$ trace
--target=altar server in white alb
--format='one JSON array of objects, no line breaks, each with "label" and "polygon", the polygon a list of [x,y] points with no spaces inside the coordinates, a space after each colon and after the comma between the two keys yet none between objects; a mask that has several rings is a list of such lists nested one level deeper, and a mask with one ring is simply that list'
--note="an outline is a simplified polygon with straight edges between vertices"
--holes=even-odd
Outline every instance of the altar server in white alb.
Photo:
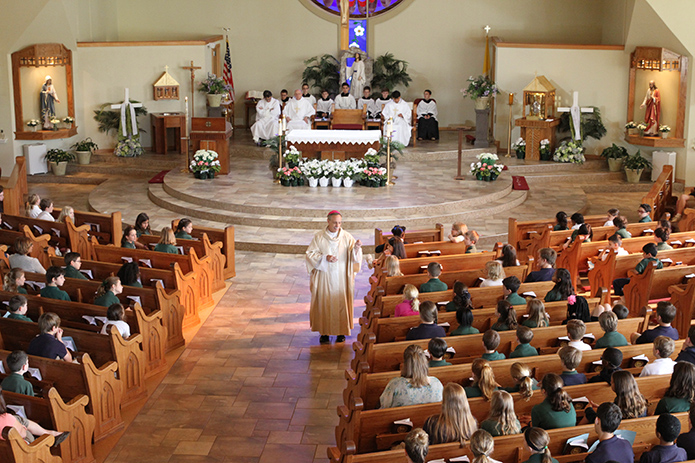
[{"label": "altar server in white alb", "polygon": [[337,95],[335,101],[335,109],[356,109],[356,101],[353,95],[350,94],[350,86],[346,83],[341,84],[341,94]]},{"label": "altar server in white alb", "polygon": [[316,119],[326,119],[330,118],[334,108],[334,101],[330,98],[327,90],[323,89],[321,92],[321,99],[317,100],[316,107]]},{"label": "altar server in white alb", "polygon": [[371,96],[371,89],[369,86],[365,86],[363,90],[363,95],[357,102],[357,109],[363,109],[364,105],[366,105],[367,115],[367,119],[373,119],[377,117],[377,114],[380,114],[381,108],[377,108],[375,101]]},{"label": "altar server in white alb", "polygon": [[431,99],[431,90],[424,90],[424,98],[418,103],[417,110],[417,117],[418,121],[417,136],[418,140],[439,140],[439,133],[437,115],[438,117],[437,105],[435,101]]},{"label": "altar server in white alb", "polygon": [[381,89],[381,96],[375,100],[375,107],[376,109],[375,118],[379,118],[386,104],[388,104],[391,100],[388,89]]},{"label": "altar server in white alb", "polygon": [[309,93],[309,86],[307,83],[303,83],[302,86],[302,97],[309,100],[310,104],[315,107],[317,101],[315,97]]},{"label": "altar server in white alb", "polygon": [[272,97],[272,92],[266,89],[263,93],[264,98],[257,103],[256,108],[256,121],[251,128],[254,142],[258,143],[262,140],[267,140],[277,136],[279,128],[278,126],[279,118],[281,113],[280,104],[278,100]]},{"label": "altar server in white alb", "polygon": [[283,112],[287,121],[287,128],[288,132],[295,129],[311,129],[311,122],[310,118],[315,114],[315,110],[313,106],[307,98],[303,98],[301,90],[295,90],[294,97],[286,105]]},{"label": "altar server in white alb", "polygon": [[[387,103],[382,112],[385,122],[392,118],[394,131],[392,140],[401,143],[406,147],[410,141],[412,127],[411,123],[412,119],[412,111],[407,102],[402,99],[399,91],[395,90],[392,94],[392,100]],[[384,124],[384,134],[386,136],[387,124]]]}]

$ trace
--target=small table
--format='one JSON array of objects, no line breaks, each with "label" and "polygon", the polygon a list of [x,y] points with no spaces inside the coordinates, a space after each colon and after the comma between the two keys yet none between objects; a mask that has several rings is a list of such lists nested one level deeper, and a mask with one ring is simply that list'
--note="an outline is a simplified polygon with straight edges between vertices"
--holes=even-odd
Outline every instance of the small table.
[{"label": "small table", "polygon": [[548,120],[530,120],[526,118],[520,118],[515,120],[515,125],[521,127],[521,137],[525,140],[526,144],[525,159],[530,160],[540,160],[540,142],[546,138],[550,143],[549,148],[552,153],[555,145],[555,139],[556,127],[561,123],[559,118]]},{"label": "small table", "polygon": [[379,149],[381,132],[376,130],[296,130],[290,132],[286,138],[288,145],[292,145],[302,152],[305,157],[313,157],[325,159],[343,160],[350,157],[361,159],[369,148]]},{"label": "small table", "polygon": [[181,139],[185,139],[186,131],[186,124],[185,113],[151,113],[152,135],[152,149],[155,153],[162,154],[167,154],[168,147],[167,138],[167,129],[174,129],[175,145],[172,149],[184,155],[182,148],[185,144],[185,140],[183,144]]}]

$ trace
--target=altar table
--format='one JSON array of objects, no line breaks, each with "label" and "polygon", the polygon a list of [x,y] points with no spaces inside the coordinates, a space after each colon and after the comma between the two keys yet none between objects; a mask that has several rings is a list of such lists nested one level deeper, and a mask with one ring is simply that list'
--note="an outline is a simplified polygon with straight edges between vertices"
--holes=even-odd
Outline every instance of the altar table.
[{"label": "altar table", "polygon": [[380,130],[292,130],[286,137],[288,146],[294,146],[300,151],[304,157],[319,157],[323,159],[343,160],[351,158],[361,159],[369,148],[379,151],[381,134]]}]

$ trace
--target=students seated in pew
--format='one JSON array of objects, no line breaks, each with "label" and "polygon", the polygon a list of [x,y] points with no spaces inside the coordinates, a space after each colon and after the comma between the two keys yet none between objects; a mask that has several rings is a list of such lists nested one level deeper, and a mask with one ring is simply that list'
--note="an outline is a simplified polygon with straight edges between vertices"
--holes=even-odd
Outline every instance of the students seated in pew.
[{"label": "students seated in pew", "polygon": [[385,257],[384,265],[387,270],[387,277],[398,276],[403,276],[403,274],[400,270],[399,257],[392,255]]},{"label": "students seated in pew", "polygon": [[552,280],[555,284],[553,288],[545,295],[544,300],[546,302],[551,302],[567,300],[568,296],[575,294],[574,288],[570,272],[566,269],[560,268],[555,271]]},{"label": "students seated in pew", "polygon": [[673,373],[671,377],[669,386],[663,397],[658,403],[654,414],[657,415],[667,412],[672,413],[685,412],[689,411],[692,403],[695,402],[695,365],[682,361],[675,364]]},{"label": "students seated in pew", "polygon": [[43,198],[40,202],[39,207],[41,211],[36,218],[36,219],[49,221],[54,222],[55,220],[51,213],[52,213],[54,208],[53,203],[49,198]]},{"label": "students seated in pew", "polygon": [[443,387],[438,378],[428,375],[428,363],[423,349],[416,345],[410,345],[405,349],[403,362],[401,368],[401,375],[390,380],[380,397],[380,409],[438,402],[442,400]]},{"label": "students seated in pew", "polygon": [[643,204],[640,204],[637,211],[638,213],[639,218],[638,222],[641,223],[645,223],[653,221],[650,215],[652,209],[651,206],[645,203],[641,203]]},{"label": "students seated in pew", "polygon": [[607,211],[607,214],[606,221],[603,226],[605,227],[610,226],[614,226],[614,219],[620,216],[620,212],[617,208],[612,208]]},{"label": "students seated in pew", "polygon": [[510,244],[505,244],[502,248],[500,258],[496,260],[501,263],[503,267],[508,267],[519,266],[520,264],[517,257],[517,252],[514,246]]},{"label": "students seated in pew", "polygon": [[449,241],[456,243],[463,242],[464,240],[464,235],[468,230],[467,226],[462,222],[455,222],[452,226],[451,230],[448,236]]},{"label": "students seated in pew", "polygon": [[110,327],[113,326],[118,330],[123,339],[127,339],[131,336],[130,327],[124,319],[125,317],[125,311],[123,305],[119,303],[114,303],[107,308],[107,322],[102,326],[101,334],[109,334],[111,329]]},{"label": "students seated in pew", "polygon": [[430,262],[427,268],[427,272],[430,279],[426,282],[420,285],[420,292],[424,293],[429,292],[445,291],[449,288],[445,283],[440,280],[439,277],[442,271],[442,267],[440,263],[436,262]]},{"label": "students seated in pew", "polygon": [[494,450],[494,439],[487,431],[480,429],[471,436],[470,442],[471,452],[473,453],[474,457],[471,463],[501,463],[491,458],[491,456]]},{"label": "students seated in pew", "polygon": [[60,319],[57,314],[50,312],[45,312],[39,318],[38,323],[40,334],[33,338],[29,344],[26,354],[38,356],[50,359],[57,359],[69,362],[73,361],[72,355],[65,346],[62,340],[63,335],[63,331],[60,327]]},{"label": "students seated in pew", "polygon": [[436,324],[437,320],[437,311],[436,304],[431,301],[425,301],[419,306],[420,316],[420,326],[410,328],[406,336],[406,340],[430,339],[436,337],[446,337],[446,332],[444,328]]},{"label": "students seated in pew", "polygon": [[513,305],[525,305],[527,300],[523,297],[517,294],[517,292],[521,284],[520,280],[516,276],[512,275],[507,277],[503,280],[503,293],[506,301]]},{"label": "students seated in pew", "polygon": [[471,298],[468,288],[464,283],[459,281],[455,281],[453,288],[453,292],[454,296],[452,301],[448,302],[444,309],[448,312],[458,311],[461,308],[465,308],[472,309]]},{"label": "students seated in pew", "polygon": [[676,328],[671,326],[672,321],[676,318],[677,310],[675,306],[667,301],[661,301],[657,303],[656,318],[658,326],[655,328],[644,331],[641,335],[638,333],[632,333],[631,338],[631,344],[643,344],[652,343],[659,336],[666,336],[674,340],[674,341],[679,339],[679,334]]},{"label": "students seated in pew", "polygon": [[527,427],[524,433],[525,441],[532,454],[530,458],[523,463],[559,463],[556,459],[552,457],[551,453],[548,447],[550,440],[548,433],[543,429],[536,427]]},{"label": "students seated in pew", "polygon": [[100,306],[109,307],[115,304],[120,304],[120,301],[117,296],[122,293],[123,287],[119,278],[111,276],[106,278],[102,283],[98,289],[93,303]]},{"label": "students seated in pew", "polygon": [[688,333],[688,336],[685,340],[681,351],[675,361],[686,361],[695,364],[695,326],[691,326]]},{"label": "students seated in pew", "polygon": [[175,237],[179,239],[187,239],[192,240],[193,238],[191,234],[193,230],[193,224],[191,220],[187,218],[181,218],[178,223],[175,234]]},{"label": "students seated in pew", "polygon": [[465,254],[479,252],[476,247],[476,244],[479,239],[479,234],[474,230],[468,230],[464,235],[464,243],[466,246]]},{"label": "students seated in pew", "polygon": [[486,262],[485,267],[485,271],[487,278],[483,279],[480,284],[480,287],[503,286],[503,281],[506,276],[503,268],[501,263],[495,260]]},{"label": "students seated in pew", "polygon": [[614,219],[613,224],[617,228],[616,233],[624,239],[631,238],[632,236],[630,232],[626,230],[626,226],[628,223],[627,217],[622,216]]},{"label": "students seated in pew", "polygon": [[654,340],[653,349],[654,361],[644,366],[640,374],[641,377],[656,375],[672,374],[676,362],[670,358],[670,357],[675,349],[675,343],[673,339],[665,336],[659,336]]},{"label": "students seated in pew", "polygon": [[41,211],[39,206],[41,199],[38,194],[30,194],[27,199],[27,201],[25,204],[25,212],[27,217],[33,218],[37,218]]},{"label": "students seated in pew", "polygon": [[528,317],[520,324],[530,328],[549,327],[549,317],[545,310],[544,302],[534,297],[527,302],[527,307]]},{"label": "students seated in pew", "polygon": [[425,463],[429,448],[429,435],[421,428],[415,428],[408,433],[405,440],[405,447],[407,463]]},{"label": "students seated in pew", "polygon": [[87,278],[80,270],[82,263],[80,254],[76,252],[69,252],[64,255],[65,267],[65,277],[86,280]]},{"label": "students seated in pew", "polygon": [[692,460],[695,459],[695,403],[691,405],[689,412],[690,431],[683,433],[678,437],[677,441],[677,445],[682,448],[686,450],[688,460]]},{"label": "students seated in pew", "polygon": [[569,340],[568,346],[573,347],[581,351],[591,350],[591,346],[583,342],[583,338],[586,332],[586,326],[584,322],[580,320],[576,319],[570,319],[567,323],[566,327]]},{"label": "students seated in pew", "polygon": [[599,258],[604,262],[607,258],[610,252],[615,252],[619,256],[629,255],[629,252],[622,247],[622,238],[618,233],[611,235],[608,239],[608,248],[604,249],[599,255]]},{"label": "students seated in pew", "polygon": [[432,338],[428,344],[428,351],[430,355],[429,368],[435,367],[453,365],[445,360],[444,361],[444,356],[447,348],[447,344],[445,340],[441,338]]},{"label": "students seated in pew", "polygon": [[568,224],[568,218],[567,214],[563,211],[559,211],[556,215],[556,223],[553,228],[553,231],[560,231],[567,230],[569,229]]},{"label": "students seated in pew", "polygon": [[612,374],[622,370],[621,366],[623,358],[623,354],[621,350],[611,347],[605,349],[601,356],[601,364],[602,368],[599,374],[589,379],[588,383],[606,382],[610,385],[612,381]]},{"label": "students seated in pew", "polygon": [[576,368],[580,365],[583,357],[582,351],[570,346],[565,346],[559,349],[558,354],[563,370],[560,376],[565,386],[570,386],[584,384],[587,382],[586,374],[577,372]]},{"label": "students seated in pew", "polygon": [[[612,381],[611,388],[616,393],[616,397],[613,402],[618,406],[621,412],[623,419],[633,419],[647,416],[648,410],[648,401],[641,393],[633,375],[628,371],[622,370],[614,372],[612,376]],[[585,417],[587,423],[593,423],[596,417],[595,409],[600,406],[590,399],[589,400],[590,407],[585,408]]]},{"label": "students seated in pew", "polygon": [[40,296],[42,297],[67,301],[71,301],[68,293],[58,288],[63,285],[65,281],[65,270],[56,266],[50,266],[46,272],[46,286],[40,290]]},{"label": "students seated in pew", "polygon": [[419,315],[419,307],[420,303],[418,297],[419,293],[416,287],[410,284],[406,284],[403,291],[403,301],[396,306],[394,310],[395,311],[394,316],[396,317],[416,315]]},{"label": "students seated in pew", "polygon": [[478,424],[471,412],[467,397],[463,387],[455,383],[448,383],[443,389],[441,410],[440,414],[429,416],[426,420],[423,426],[423,430],[429,435],[430,443],[433,445],[454,442],[459,442],[462,446],[466,440],[470,439],[472,435],[478,428]]},{"label": "students seated in pew", "polygon": [[662,251],[673,250],[672,246],[668,244],[667,240],[668,241],[670,237],[670,231],[667,229],[659,227],[654,232],[654,236],[656,241],[657,251]]},{"label": "students seated in pew", "polygon": [[140,270],[138,264],[135,262],[128,262],[124,263],[118,271],[116,276],[120,279],[122,285],[126,286],[130,286],[139,288],[143,287],[140,281]]},{"label": "students seated in pew", "polygon": [[63,206],[61,212],[56,220],[56,222],[61,223],[65,223],[66,219],[66,218],[70,218],[71,222],[75,225],[75,221],[74,208],[70,206]]},{"label": "students seated in pew", "polygon": [[595,342],[595,349],[600,349],[610,347],[620,347],[628,345],[627,339],[621,333],[617,331],[618,321],[617,315],[614,312],[611,311],[602,313],[598,318],[599,324],[605,334]]},{"label": "students seated in pew", "polygon": [[497,330],[491,329],[485,332],[482,339],[482,343],[485,350],[481,357],[484,359],[489,361],[502,360],[506,358],[504,354],[497,352],[497,349],[500,343],[500,336]]},{"label": "students seated in pew", "polygon": [[531,422],[533,427],[539,427],[545,430],[568,427],[572,427],[576,425],[576,413],[571,398],[563,388],[563,381],[559,376],[553,373],[548,373],[543,378],[541,382],[541,389],[546,397],[543,402],[533,407],[531,414]]},{"label": "students seated in pew", "polygon": [[154,248],[154,251],[173,254],[179,254],[179,251],[176,246],[177,242],[173,230],[169,227],[163,227],[160,234],[160,239],[158,243]]},{"label": "students seated in pew", "polygon": [[533,395],[533,391],[539,388],[538,383],[532,376],[532,372],[529,366],[523,363],[515,362],[510,368],[510,375],[516,386],[504,388],[507,392],[512,393],[518,392],[525,401],[528,401]]},{"label": "students seated in pew", "polygon": [[486,430],[492,437],[517,434],[521,433],[521,425],[515,413],[513,397],[507,391],[499,390],[493,393],[490,403],[490,411],[488,417],[480,424],[480,428]]},{"label": "students seated in pew", "polygon": [[525,280],[526,283],[531,282],[551,281],[554,274],[555,274],[555,270],[554,266],[557,258],[557,252],[551,248],[542,248],[539,252],[539,258],[538,262],[540,267],[540,270],[533,271],[528,274]]},{"label": "students seated in pew", "polygon": [[8,319],[12,319],[30,322],[33,322],[33,320],[25,315],[28,309],[28,306],[26,297],[20,294],[19,294],[10,298],[8,305],[9,314],[7,317]]},{"label": "students seated in pew", "polygon": [[655,432],[656,436],[659,440],[659,444],[654,446],[647,452],[643,453],[640,459],[640,463],[674,463],[686,461],[688,459],[687,452],[682,448],[676,446],[676,442],[681,430],[681,424],[678,418],[668,413],[663,413],[657,419]]},{"label": "students seated in pew", "polygon": [[123,231],[123,235],[121,241],[121,247],[131,249],[142,249],[146,247],[137,241],[137,233],[135,229],[131,226],[126,226]]},{"label": "students seated in pew", "polygon": [[488,360],[482,358],[474,360],[471,365],[471,370],[473,377],[473,381],[472,385],[464,388],[467,398],[484,397],[487,401],[491,400],[492,394],[499,389],[499,384],[495,381],[494,373]]},{"label": "students seated in pew", "polygon": [[28,237],[20,237],[15,240],[14,246],[15,254],[9,255],[9,264],[12,269],[19,268],[27,272],[45,274],[46,271],[38,259],[29,255],[33,247],[33,243]]},{"label": "students seated in pew", "polygon": [[[405,240],[406,226],[395,225],[391,230],[392,237],[389,239],[387,243],[382,243],[375,247],[375,253],[379,254],[386,251],[389,247],[393,248],[395,243],[399,243],[402,245],[406,243]],[[403,251],[402,256],[399,251],[398,258],[405,258],[405,250],[401,245],[400,247]],[[394,250],[391,248],[391,252]]]},{"label": "students seated in pew", "polygon": [[10,372],[0,383],[0,389],[20,394],[31,396],[35,396],[32,384],[22,376],[28,371],[29,365],[28,356],[24,351],[18,350],[10,353],[6,359],[6,363]]},{"label": "students seated in pew", "polygon": [[20,268],[14,268],[5,274],[3,281],[3,290],[10,292],[16,292],[20,294],[28,294],[25,288],[23,287],[26,281],[24,270]]},{"label": "students seated in pew", "polygon": [[135,226],[137,237],[139,237],[142,235],[150,235],[152,234],[150,226],[149,216],[143,212],[136,217]]},{"label": "students seated in pew", "polygon": [[462,307],[457,310],[456,315],[457,322],[459,323],[459,326],[448,335],[451,336],[456,336],[474,334],[479,334],[479,330],[472,326],[474,319],[473,313],[470,308]]},{"label": "students seated in pew", "polygon": [[529,344],[533,339],[534,334],[532,329],[525,326],[518,326],[516,330],[518,345],[510,354],[509,358],[516,358],[536,356],[538,355],[538,350]]},{"label": "students seated in pew", "polygon": [[615,404],[610,402],[605,402],[598,407],[594,424],[595,431],[598,435],[599,444],[593,452],[586,457],[585,463],[604,463],[610,461],[614,461],[617,463],[633,463],[634,459],[634,454],[631,443],[625,439],[621,439],[614,434],[620,425],[622,418],[622,414],[619,407]]},{"label": "students seated in pew", "polygon": [[516,312],[510,302],[506,300],[502,300],[497,303],[495,314],[498,318],[496,323],[492,325],[491,329],[497,331],[505,331],[516,330],[518,325]]},{"label": "students seated in pew", "polygon": [[572,214],[571,219],[572,225],[570,229],[575,231],[579,229],[581,225],[585,223],[585,220],[582,214],[578,212]]},{"label": "students seated in pew", "polygon": [[[6,427],[12,427],[16,429],[21,437],[30,445],[36,438],[46,434],[52,435],[55,439],[52,447],[58,447],[70,434],[70,432],[62,432],[51,430],[47,430],[35,422],[18,415],[14,415],[8,407],[2,394],[2,390],[0,387],[0,431]],[[5,439],[0,434],[0,441]]]}]

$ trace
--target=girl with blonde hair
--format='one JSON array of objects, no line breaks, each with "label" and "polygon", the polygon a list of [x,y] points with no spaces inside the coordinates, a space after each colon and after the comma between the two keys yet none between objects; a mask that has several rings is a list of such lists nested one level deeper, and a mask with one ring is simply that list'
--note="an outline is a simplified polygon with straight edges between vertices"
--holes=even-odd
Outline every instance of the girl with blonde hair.
[{"label": "girl with blonde hair", "polygon": [[543,301],[537,298],[533,298],[527,302],[527,308],[528,318],[521,324],[530,328],[549,327],[549,317],[546,312]]},{"label": "girl with blonde hair", "polygon": [[532,372],[529,366],[523,363],[517,362],[510,367],[510,375],[515,383],[515,387],[507,388],[505,390],[510,393],[519,392],[522,398],[524,398],[527,402],[533,395],[534,389],[538,389],[537,381],[531,377]]},{"label": "girl with blonde hair", "polygon": [[169,227],[164,227],[161,232],[159,243],[155,246],[154,251],[163,252],[173,254],[179,254],[179,250],[176,246],[177,242],[173,230]]},{"label": "girl with blonde hair", "polygon": [[19,268],[12,268],[9,272],[5,274],[3,282],[4,283],[3,287],[4,291],[10,292],[14,292],[25,295],[29,293],[23,287],[26,281],[25,273],[23,269]]},{"label": "girl with blonde hair", "polygon": [[497,461],[493,459],[492,460],[491,455],[494,450],[494,441],[492,436],[487,431],[480,429],[474,433],[470,440],[471,451],[474,456],[471,463],[494,463]]},{"label": "girl with blonde hair", "polygon": [[72,223],[75,224],[75,222],[74,209],[70,206],[64,206],[61,211],[57,220],[56,221],[61,223],[65,223],[66,216],[67,217],[69,217]]},{"label": "girl with blonde hair", "polygon": [[487,277],[481,282],[480,286],[483,287],[498,286],[502,286],[502,281],[506,276],[502,264],[498,261],[488,261],[485,265],[485,270]]},{"label": "girl with blonde hair", "polygon": [[452,442],[459,442],[462,446],[465,440],[470,439],[471,435],[479,428],[476,420],[472,415],[464,388],[458,384],[454,383],[449,383],[444,387],[441,414],[429,416],[422,427],[430,437],[430,444],[438,444]]},{"label": "girl with blonde hair", "polygon": [[384,262],[384,265],[387,270],[387,277],[399,276],[403,276],[403,274],[400,270],[399,258],[393,255],[389,255],[391,256],[387,256]]},{"label": "girl with blonde hair", "polygon": [[401,367],[401,375],[390,380],[380,397],[380,408],[388,408],[427,403],[438,402],[442,400],[443,387],[438,378],[428,376],[428,361],[422,348],[416,345],[409,345],[404,352],[404,360]]},{"label": "girl with blonde hair", "polygon": [[429,448],[429,435],[421,428],[415,428],[408,433],[405,440],[405,447],[408,463],[425,463]]},{"label": "girl with blonde hair", "polygon": [[470,398],[475,397],[485,397],[486,400],[490,400],[494,392],[499,388],[499,384],[495,381],[494,373],[488,360],[480,358],[475,360],[472,362],[471,369],[474,380],[473,385],[465,388],[466,395]]},{"label": "girl with blonde hair", "polygon": [[42,212],[39,206],[41,199],[38,194],[30,194],[27,199],[27,201],[25,204],[25,211],[27,216],[31,218],[36,218]]},{"label": "girl with blonde hair", "polygon": [[462,222],[456,222],[452,224],[451,233],[447,236],[450,241],[455,243],[459,243],[464,241],[464,235],[468,230],[467,226]]},{"label": "girl with blonde hair", "polygon": [[514,402],[512,396],[507,391],[499,390],[493,393],[490,405],[490,412],[487,419],[481,423],[481,428],[490,433],[494,437],[521,433],[521,426],[514,409]]},{"label": "girl with blonde hair", "polygon": [[548,433],[540,427],[527,427],[524,434],[525,441],[532,454],[530,458],[523,463],[558,463],[556,459],[552,458],[551,452],[548,448],[550,441]]},{"label": "girl with blonde hair", "polygon": [[395,317],[415,315],[419,315],[419,298],[418,300],[419,293],[418,289],[412,284],[406,284],[403,293],[403,301],[395,307]]}]

